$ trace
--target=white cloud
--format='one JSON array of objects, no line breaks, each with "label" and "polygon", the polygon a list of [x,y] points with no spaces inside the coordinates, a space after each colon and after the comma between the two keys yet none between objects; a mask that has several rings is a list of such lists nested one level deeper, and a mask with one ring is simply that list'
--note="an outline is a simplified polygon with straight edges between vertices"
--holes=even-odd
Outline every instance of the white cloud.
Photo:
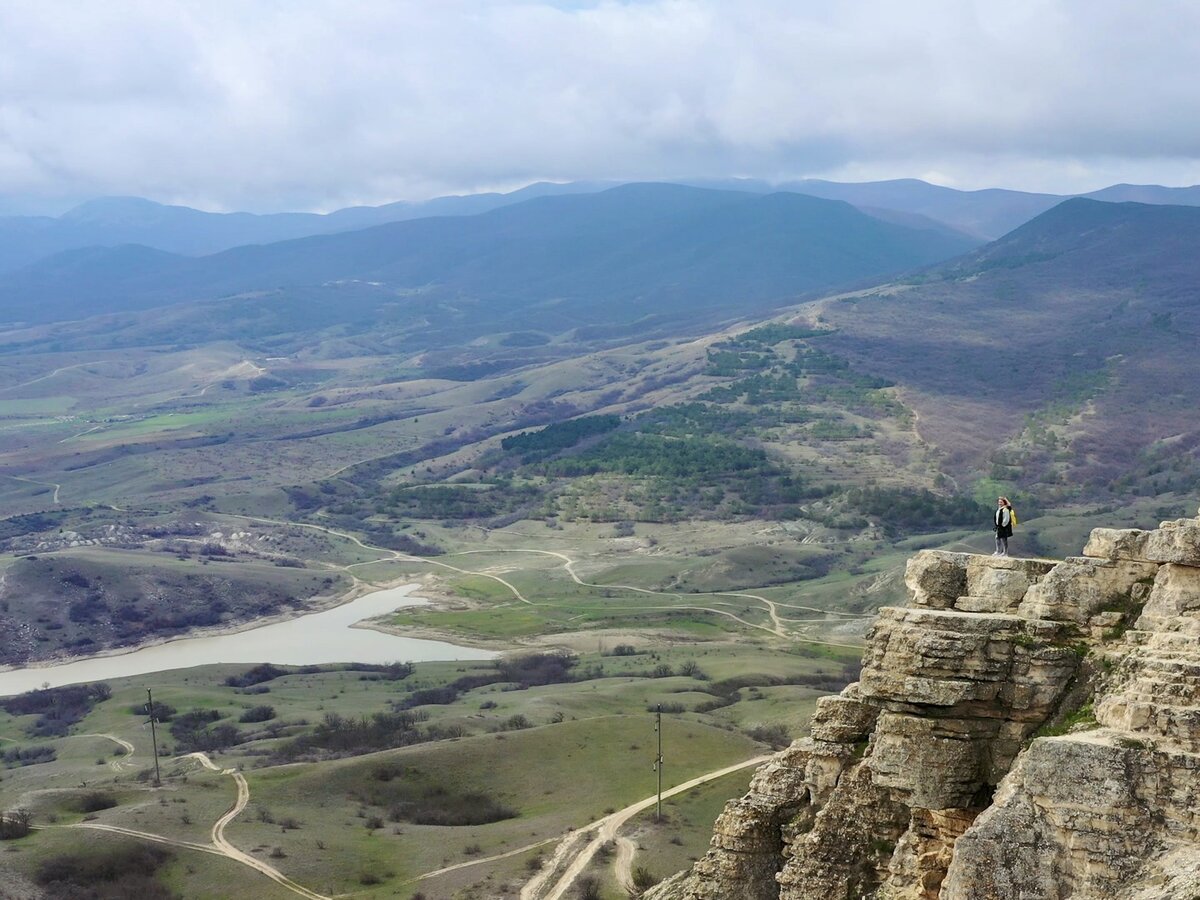
[{"label": "white cloud", "polygon": [[0,5],[0,196],[74,197],[125,192],[213,208],[269,209],[327,207],[557,179],[718,176],[883,178],[934,172],[960,188],[999,184],[1064,192],[1118,181],[1200,182],[1200,5],[1172,0],[1136,8],[1124,1],[926,0],[825,3],[790,0],[650,0],[638,3],[493,0],[290,0],[117,0],[95,5],[54,1]]}]

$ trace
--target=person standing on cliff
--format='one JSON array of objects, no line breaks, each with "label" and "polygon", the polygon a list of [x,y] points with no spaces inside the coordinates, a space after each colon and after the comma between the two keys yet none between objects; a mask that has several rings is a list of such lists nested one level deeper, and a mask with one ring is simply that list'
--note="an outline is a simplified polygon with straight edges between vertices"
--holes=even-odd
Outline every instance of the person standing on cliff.
[{"label": "person standing on cliff", "polygon": [[1008,539],[1013,535],[1013,526],[1016,521],[1015,512],[1007,497],[1000,496],[998,500],[998,505],[994,517],[994,526],[996,541],[996,549],[993,555],[1008,557]]}]

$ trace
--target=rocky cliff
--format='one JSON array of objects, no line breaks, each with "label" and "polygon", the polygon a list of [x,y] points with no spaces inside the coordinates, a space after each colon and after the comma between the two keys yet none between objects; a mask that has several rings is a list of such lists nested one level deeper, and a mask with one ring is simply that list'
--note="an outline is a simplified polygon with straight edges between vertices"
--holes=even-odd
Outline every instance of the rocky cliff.
[{"label": "rocky cliff", "polygon": [[725,806],[706,857],[646,895],[654,900],[919,900],[1197,900],[1200,896],[1200,518],[1165,522],[1155,531],[1096,529],[1081,556],[1056,563],[925,550],[907,566],[908,608],[884,608],[869,634],[861,681],[820,702],[808,738],[796,742],[757,772],[747,795]]}]

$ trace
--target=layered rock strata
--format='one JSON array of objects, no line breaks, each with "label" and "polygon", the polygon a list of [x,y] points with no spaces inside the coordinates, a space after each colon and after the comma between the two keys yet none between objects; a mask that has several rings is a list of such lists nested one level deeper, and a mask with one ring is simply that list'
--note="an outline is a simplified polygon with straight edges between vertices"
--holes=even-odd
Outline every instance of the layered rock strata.
[{"label": "layered rock strata", "polygon": [[678,874],[646,895],[654,900],[1067,900],[1200,900],[1200,519],[1166,522],[1152,531],[1096,529],[1081,556],[1056,563],[925,550],[907,566],[908,608],[884,608],[868,637],[861,682],[819,702],[809,737],[796,742],[757,772],[747,795],[730,803],[717,820],[710,851],[688,872]]}]

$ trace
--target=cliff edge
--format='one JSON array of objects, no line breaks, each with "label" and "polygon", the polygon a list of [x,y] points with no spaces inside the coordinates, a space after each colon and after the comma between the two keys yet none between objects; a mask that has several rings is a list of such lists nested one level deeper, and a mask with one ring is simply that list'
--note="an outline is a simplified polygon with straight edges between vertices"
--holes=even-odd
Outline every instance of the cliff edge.
[{"label": "cliff edge", "polygon": [[868,638],[861,680],[819,703],[809,737],[796,742],[758,770],[747,795],[728,804],[716,822],[710,851],[693,866],[648,892],[650,900],[1064,900],[1200,900],[1200,519],[1181,519],[1150,531],[1096,529],[1080,557],[1054,562],[924,550],[907,563],[908,607],[883,609]]}]

